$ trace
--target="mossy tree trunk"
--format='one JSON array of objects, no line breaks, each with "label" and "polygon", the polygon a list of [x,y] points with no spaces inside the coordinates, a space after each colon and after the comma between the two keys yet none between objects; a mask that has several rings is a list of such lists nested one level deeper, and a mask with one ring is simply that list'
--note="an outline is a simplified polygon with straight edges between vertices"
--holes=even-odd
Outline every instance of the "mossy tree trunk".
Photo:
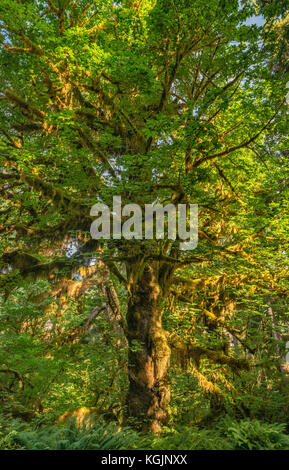
[{"label": "mossy tree trunk", "polygon": [[167,341],[166,333],[162,327],[162,316],[161,305],[163,298],[163,293],[158,281],[158,271],[155,266],[145,266],[141,275],[134,285],[129,301],[127,316],[127,337],[129,344],[128,368],[129,374],[129,390],[127,400],[129,418],[135,418],[136,425],[143,430],[157,433],[161,432],[162,426],[168,422],[168,407],[170,399],[170,388],[168,380],[168,371],[170,360],[170,348]]}]

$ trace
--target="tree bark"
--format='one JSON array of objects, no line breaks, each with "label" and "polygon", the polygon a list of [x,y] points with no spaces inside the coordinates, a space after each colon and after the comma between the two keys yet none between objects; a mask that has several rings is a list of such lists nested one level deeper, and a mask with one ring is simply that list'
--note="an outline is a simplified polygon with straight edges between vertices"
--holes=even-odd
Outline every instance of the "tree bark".
[{"label": "tree bark", "polygon": [[162,293],[158,280],[158,270],[152,266],[145,266],[141,276],[135,284],[129,300],[127,316],[127,334],[129,346],[128,362],[129,382],[129,390],[127,400],[128,414],[130,418],[134,418],[136,426],[144,431],[151,431],[155,433],[160,433],[164,424],[168,422],[168,407],[170,399],[170,388],[168,380],[168,370],[170,362],[170,348],[167,341],[167,336],[162,326],[162,313],[161,309]]}]

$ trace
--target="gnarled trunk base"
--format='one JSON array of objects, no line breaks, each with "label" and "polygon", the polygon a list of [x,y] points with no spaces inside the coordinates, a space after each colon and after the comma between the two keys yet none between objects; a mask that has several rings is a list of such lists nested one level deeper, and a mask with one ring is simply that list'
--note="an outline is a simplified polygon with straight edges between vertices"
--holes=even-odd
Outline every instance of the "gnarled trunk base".
[{"label": "gnarled trunk base", "polygon": [[156,281],[154,270],[148,266],[145,270],[132,295],[129,302],[127,317],[129,350],[128,365],[130,386],[127,399],[128,413],[129,417],[135,419],[135,423],[138,428],[156,433],[161,432],[162,426],[168,422],[168,407],[170,399],[170,389],[167,377],[170,360],[170,350],[165,332],[162,327],[160,306],[161,298],[161,292],[160,287]]}]

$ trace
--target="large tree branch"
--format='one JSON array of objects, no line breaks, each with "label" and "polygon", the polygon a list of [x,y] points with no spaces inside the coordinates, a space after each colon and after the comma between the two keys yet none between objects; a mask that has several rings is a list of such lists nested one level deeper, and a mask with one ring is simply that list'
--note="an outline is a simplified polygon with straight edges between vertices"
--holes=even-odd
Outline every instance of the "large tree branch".
[{"label": "large tree branch", "polygon": [[280,106],[279,106],[277,110],[273,115],[259,131],[247,140],[245,140],[239,144],[230,148],[229,147],[224,150],[224,151],[214,154],[205,156],[194,162],[193,166],[194,168],[198,167],[204,163],[208,161],[213,160],[220,157],[225,156],[231,153],[241,149],[247,147],[252,143],[258,139],[262,134],[270,125],[279,112],[284,103],[284,100]]}]

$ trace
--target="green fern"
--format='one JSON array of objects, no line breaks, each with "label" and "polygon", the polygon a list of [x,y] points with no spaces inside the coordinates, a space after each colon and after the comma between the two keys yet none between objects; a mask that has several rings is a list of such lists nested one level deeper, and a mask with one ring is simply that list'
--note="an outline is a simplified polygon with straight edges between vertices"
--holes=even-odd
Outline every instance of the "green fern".
[{"label": "green fern", "polygon": [[100,419],[96,422],[85,420],[81,425],[77,425],[73,418],[64,426],[57,426],[45,427],[36,431],[26,431],[18,432],[14,439],[18,444],[23,446],[29,450],[37,450],[41,449],[48,450],[119,450],[132,448],[138,438],[137,434],[128,428],[118,429],[114,423],[104,425]]},{"label": "green fern", "polygon": [[263,423],[257,420],[246,419],[239,422],[235,421],[232,422],[225,432],[225,436],[230,440],[234,449],[239,450],[285,450],[289,449],[289,436],[285,434],[286,424],[273,424]]}]

